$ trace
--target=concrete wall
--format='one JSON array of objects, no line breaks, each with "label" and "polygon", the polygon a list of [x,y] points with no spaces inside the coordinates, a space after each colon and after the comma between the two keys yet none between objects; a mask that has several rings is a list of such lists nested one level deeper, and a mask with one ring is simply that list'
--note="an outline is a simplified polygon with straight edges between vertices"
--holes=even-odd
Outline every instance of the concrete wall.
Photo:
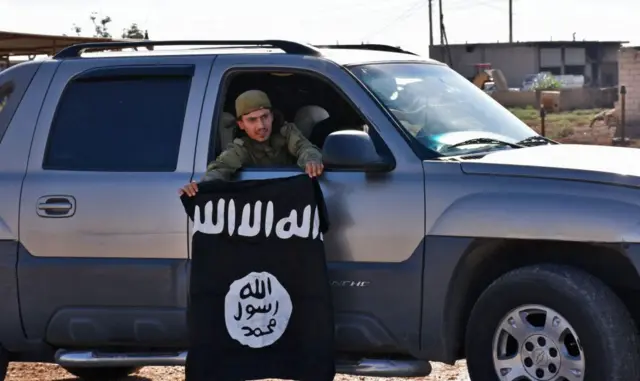
[{"label": "concrete wall", "polygon": [[530,47],[515,47],[488,47],[485,51],[486,61],[492,64],[493,68],[500,69],[503,73],[507,81],[509,87],[520,88],[526,75],[537,73],[537,58],[538,52],[536,48]]},{"label": "concrete wall", "polygon": [[[537,73],[538,51],[537,47],[521,46],[501,46],[497,45],[461,46],[450,46],[452,62],[453,62],[452,68],[465,77],[469,78],[475,75],[475,69],[474,64],[481,63],[490,63],[493,68],[502,70],[509,87],[520,87],[526,75]],[[437,46],[431,49],[430,57],[445,63],[449,60],[442,54],[447,54]]]},{"label": "concrete wall", "polygon": [[560,90],[560,108],[564,111],[579,109],[604,108],[609,108],[613,107],[617,96],[617,88],[606,88],[602,89],[598,88],[569,88]]},{"label": "concrete wall", "polygon": [[491,94],[493,98],[503,106],[509,108],[525,108],[529,106],[537,108],[538,104],[536,92],[530,91],[518,92],[520,91],[497,91]]},{"label": "concrete wall", "polygon": [[[471,78],[475,73],[474,63],[490,63],[496,69],[500,69],[504,74],[509,87],[520,88],[526,75],[537,73],[542,70],[549,70],[558,74],[583,74],[597,86],[616,86],[618,82],[617,50],[620,45],[592,43],[586,47],[578,46],[571,46],[571,41],[565,44],[561,43],[557,46],[547,46],[543,44],[529,43],[518,45],[501,44],[453,45],[449,46],[452,64],[452,68],[467,78]],[[443,62],[449,62],[448,56],[445,49],[439,45],[430,48],[430,57]],[[567,72],[570,68],[574,70],[578,68],[579,72]]]},{"label": "concrete wall", "polygon": [[[568,111],[578,109],[605,108],[613,107],[617,96],[617,88],[606,88],[602,89],[596,88],[570,88],[559,90],[559,105],[560,111]],[[540,91],[497,91],[492,94],[493,98],[505,107],[512,108],[524,108],[529,106],[538,109],[540,104]]]},{"label": "concrete wall", "polygon": [[[626,113],[626,122],[629,127],[640,130],[637,126],[640,126],[640,47],[627,47],[620,49],[618,56],[618,62],[619,82],[620,86],[626,86],[627,93],[626,96]],[[617,111],[620,112],[618,101]]]}]

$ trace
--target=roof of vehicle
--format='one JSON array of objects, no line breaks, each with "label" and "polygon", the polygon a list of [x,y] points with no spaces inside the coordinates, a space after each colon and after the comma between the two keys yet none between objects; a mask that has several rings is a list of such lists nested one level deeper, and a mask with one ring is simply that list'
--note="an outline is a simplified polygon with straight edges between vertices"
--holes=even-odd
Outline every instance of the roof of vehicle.
[{"label": "roof of vehicle", "polygon": [[[345,45],[327,45],[313,46],[290,41],[276,40],[234,41],[156,41],[138,40],[131,42],[121,42],[74,45],[62,51],[52,58],[57,59],[62,59],[84,57],[128,57],[174,55],[249,54],[298,54],[320,57],[330,60],[340,65],[348,65],[378,62],[401,61],[416,61],[437,64],[441,63],[392,46],[373,44]],[[118,49],[118,50],[101,51],[95,52],[90,49],[108,49]],[[138,51],[123,50],[134,48]],[[199,45],[204,47],[192,48]],[[265,45],[273,45],[266,48]],[[89,52],[83,52],[86,48]]]}]

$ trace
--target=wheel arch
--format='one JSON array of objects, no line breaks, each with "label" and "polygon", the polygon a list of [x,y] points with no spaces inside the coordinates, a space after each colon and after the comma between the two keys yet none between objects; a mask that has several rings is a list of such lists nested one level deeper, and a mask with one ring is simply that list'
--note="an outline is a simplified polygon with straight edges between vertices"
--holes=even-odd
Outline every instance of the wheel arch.
[{"label": "wheel arch", "polygon": [[478,239],[472,242],[457,264],[447,290],[444,315],[444,332],[446,347],[445,362],[451,363],[464,357],[465,326],[475,302],[484,290],[493,282],[504,274],[514,269],[534,264],[547,263],[570,265],[594,275],[606,283],[623,301],[630,310],[636,322],[640,322],[640,308],[634,306],[633,300],[640,296],[640,277],[636,268],[625,252],[624,244],[606,244],[554,241]]}]

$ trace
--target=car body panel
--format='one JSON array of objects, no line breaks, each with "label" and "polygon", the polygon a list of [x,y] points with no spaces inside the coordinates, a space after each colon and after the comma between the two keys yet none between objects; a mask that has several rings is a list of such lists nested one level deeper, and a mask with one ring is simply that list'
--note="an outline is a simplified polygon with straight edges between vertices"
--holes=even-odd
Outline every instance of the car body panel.
[{"label": "car body panel", "polygon": [[480,158],[462,162],[463,171],[470,174],[505,175],[524,177],[552,178],[562,180],[572,180],[628,186],[640,187],[640,168],[637,164],[640,160],[640,151],[636,148],[590,145],[564,144],[555,144],[517,149],[503,150],[487,154]]},{"label": "car body panel", "polygon": [[[389,119],[351,75],[339,66],[326,60],[296,56],[274,55],[267,60],[259,56],[226,55],[218,57],[215,61],[206,95],[198,139],[193,180],[201,179],[206,169],[210,146],[211,122],[214,118],[212,105],[217,104],[219,91],[225,73],[232,68],[245,70],[274,68],[306,71],[338,85],[344,94],[359,107],[361,112],[380,135],[393,156],[396,164],[392,171],[381,173],[354,171],[327,170],[319,180],[326,197],[333,231],[341,236],[326,234],[325,244],[328,248],[327,259],[335,261],[378,262],[400,262],[408,260],[424,236],[424,198],[422,161],[415,155]],[[280,177],[300,173],[301,169],[252,168],[240,169],[238,179],[248,179]],[[403,215],[402,220],[389,221],[385,216],[394,214]],[[378,231],[389,231],[381,236]]]},{"label": "car body panel", "polygon": [[18,351],[25,349],[26,339],[22,324],[18,293],[18,284],[17,280],[16,267],[18,251],[18,242],[13,240],[0,240],[0,304],[3,312],[0,316],[0,340],[3,346],[9,350]]},{"label": "car body panel", "polygon": [[[176,259],[96,258],[53,258],[33,256],[21,245],[18,249],[20,278],[30,280],[20,283],[22,314],[28,337],[32,339],[43,338],[49,344],[60,347],[79,347],[100,348],[117,346],[125,348],[148,347],[183,349],[188,347],[186,317],[188,286],[189,261]],[[407,262],[389,264],[342,262],[329,262],[329,276],[333,291],[337,350],[344,352],[402,353],[418,351],[420,338],[418,334],[419,303],[389,307],[401,292],[407,299],[421,293],[421,278],[415,274],[421,272],[423,247],[421,242]],[[406,325],[415,321],[415,326]]]},{"label": "car body panel", "polygon": [[[183,128],[177,166],[175,172],[106,172],[43,170],[42,165],[50,127],[61,95],[71,77],[87,70],[114,65],[108,62],[93,60],[69,60],[62,63],[53,80],[38,121],[22,195],[21,230],[21,242],[32,255],[45,257],[142,258],[188,258],[185,243],[187,239],[186,216],[176,190],[189,181],[193,165],[193,154],[206,80],[213,60],[201,57],[178,57],[162,58],[149,57],[144,59],[126,61],[126,65],[165,65],[194,64],[195,68]],[[38,216],[36,206],[40,198],[49,195],[67,195],[75,199],[75,214],[67,218],[50,218]]]},{"label": "car body panel", "polygon": [[[38,111],[43,100],[50,80],[57,67],[57,63],[48,62],[27,65],[15,69],[10,73],[6,72],[0,78],[0,82],[8,78],[20,81],[17,86],[25,86],[26,91],[22,96],[19,103],[15,109],[3,110],[3,113],[13,111],[11,118],[2,119],[2,123],[6,123],[8,128],[4,130],[0,142],[0,195],[0,240],[19,240],[19,212],[21,187],[27,165],[33,133],[38,116]],[[32,81],[38,85],[26,89]],[[0,130],[4,129],[0,125]]]},{"label": "car body panel", "polygon": [[[339,347],[363,350],[373,350],[375,340],[383,343],[389,341],[374,337],[389,335],[402,343],[398,348],[419,349],[419,336],[424,226],[424,197],[421,161],[415,155],[389,119],[351,75],[338,65],[325,60],[305,57],[277,55],[270,56],[268,61],[258,56],[225,55],[217,58],[214,64],[204,104],[195,163],[194,180],[199,180],[205,172],[210,146],[211,120],[216,120],[213,107],[217,102],[218,91],[229,68],[248,70],[262,68],[304,70],[336,84],[346,96],[358,105],[359,109],[384,140],[396,163],[395,167],[391,172],[373,173],[350,171],[326,170],[320,180],[327,206],[331,228],[324,236],[330,279],[334,288],[336,314],[346,319],[338,326],[349,327],[354,333],[348,335],[349,340],[341,341]],[[273,169],[245,168],[238,172],[237,180],[273,178],[299,174],[301,169]],[[402,215],[402,219],[388,219],[395,215]],[[338,328],[343,334],[347,328]]]},{"label": "car body panel", "polygon": [[462,174],[462,169],[475,168],[474,163],[443,162],[425,162],[426,206],[426,221],[428,236],[450,236],[455,237],[552,240],[611,243],[616,242],[640,242],[640,203],[636,189],[591,182],[582,182],[549,178],[523,177],[483,174]]},{"label": "car body panel", "polygon": [[186,313],[188,289],[188,259],[156,258],[52,257],[40,257],[32,255],[25,246],[20,245],[18,257],[18,271],[22,317],[27,336],[31,339],[45,339],[53,345],[68,346],[154,346],[183,347],[187,346],[186,325]]},{"label": "car body panel", "polygon": [[[51,123],[61,95],[71,77],[90,69],[112,66],[113,62],[93,60],[64,60],[56,72],[38,118],[27,173],[23,183],[20,238],[21,247],[18,264],[18,279],[25,332],[29,338],[44,338],[47,324],[56,322],[53,313],[63,313],[66,308],[86,308],[143,307],[185,309],[188,280],[187,266],[188,254],[187,218],[176,191],[188,181],[192,174],[194,149],[204,90],[212,59],[199,57],[174,57],[161,59],[149,57],[135,60],[119,61],[117,65],[195,65],[183,127],[177,166],[175,172],[105,172],[42,170],[43,157]],[[38,214],[37,205],[41,196],[64,195],[75,199],[75,212],[66,217],[44,217]],[[72,319],[74,324],[86,329],[86,320]],[[85,332],[85,336],[102,335],[104,331]],[[121,337],[117,330],[111,339]]]}]

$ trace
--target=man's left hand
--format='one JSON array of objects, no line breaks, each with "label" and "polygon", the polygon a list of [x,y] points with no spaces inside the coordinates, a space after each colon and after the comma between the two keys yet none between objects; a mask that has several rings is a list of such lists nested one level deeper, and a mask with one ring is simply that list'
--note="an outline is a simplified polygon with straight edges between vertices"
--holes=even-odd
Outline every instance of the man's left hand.
[{"label": "man's left hand", "polygon": [[305,172],[310,176],[308,177],[316,177],[321,175],[323,171],[324,167],[322,163],[312,162],[310,162],[306,164]]}]

